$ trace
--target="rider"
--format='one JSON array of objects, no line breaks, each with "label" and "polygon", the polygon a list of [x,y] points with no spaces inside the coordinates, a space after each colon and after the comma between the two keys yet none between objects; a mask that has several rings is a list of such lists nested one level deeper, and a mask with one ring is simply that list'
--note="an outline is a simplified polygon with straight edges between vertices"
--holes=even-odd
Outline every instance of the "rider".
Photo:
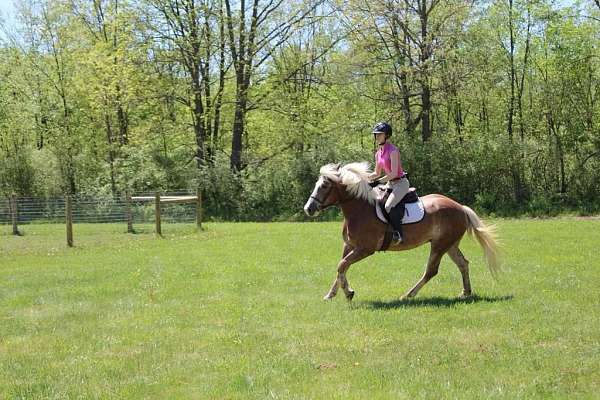
[{"label": "rider", "polygon": [[[405,173],[402,167],[399,149],[387,140],[392,134],[392,128],[387,122],[381,122],[376,124],[372,131],[375,140],[378,145],[378,150],[375,155],[375,159],[376,167],[374,172],[368,177],[373,180],[380,178],[379,182],[387,182],[386,188],[392,190],[385,204],[385,209],[388,215],[393,207],[408,193],[410,185]],[[402,243],[401,230],[401,221],[396,224],[394,219],[390,217],[390,221],[394,230],[393,235],[393,240],[397,243]],[[383,177],[380,176],[385,173]]]}]

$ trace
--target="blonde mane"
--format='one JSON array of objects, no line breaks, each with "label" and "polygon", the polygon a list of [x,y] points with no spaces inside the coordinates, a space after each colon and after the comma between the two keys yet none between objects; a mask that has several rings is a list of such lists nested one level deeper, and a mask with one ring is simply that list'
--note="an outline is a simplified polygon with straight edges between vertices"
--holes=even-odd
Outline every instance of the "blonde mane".
[{"label": "blonde mane", "polygon": [[320,168],[320,175],[346,186],[347,190],[352,196],[366,201],[373,205],[376,199],[376,195],[374,191],[370,186],[368,182],[368,177],[371,173],[368,162],[356,162],[347,164],[340,168],[337,164],[327,164]]}]

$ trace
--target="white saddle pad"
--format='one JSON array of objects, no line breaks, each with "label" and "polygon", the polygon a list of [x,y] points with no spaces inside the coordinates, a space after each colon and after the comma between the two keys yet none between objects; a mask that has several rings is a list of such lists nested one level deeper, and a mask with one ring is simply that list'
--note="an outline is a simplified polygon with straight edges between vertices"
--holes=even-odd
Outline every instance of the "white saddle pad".
[{"label": "white saddle pad", "polygon": [[[424,217],[425,212],[423,203],[420,198],[417,202],[405,204],[405,210],[403,219],[401,224],[410,224],[420,222]],[[390,223],[384,216],[381,210],[379,202],[376,202],[375,208],[377,216],[381,221],[385,223]]]}]

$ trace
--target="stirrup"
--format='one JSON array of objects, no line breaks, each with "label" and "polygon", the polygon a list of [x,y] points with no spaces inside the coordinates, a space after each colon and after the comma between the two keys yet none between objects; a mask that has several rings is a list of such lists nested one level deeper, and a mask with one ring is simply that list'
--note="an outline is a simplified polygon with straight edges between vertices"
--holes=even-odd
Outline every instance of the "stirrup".
[{"label": "stirrup", "polygon": [[395,244],[399,244],[402,243],[402,237],[399,231],[394,231],[392,235],[392,240]]}]

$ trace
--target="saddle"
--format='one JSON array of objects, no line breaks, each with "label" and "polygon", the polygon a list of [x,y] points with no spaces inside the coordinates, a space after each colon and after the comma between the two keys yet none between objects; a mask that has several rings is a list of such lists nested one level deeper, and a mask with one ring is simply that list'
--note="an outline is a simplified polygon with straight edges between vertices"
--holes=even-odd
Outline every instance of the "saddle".
[{"label": "saddle", "polygon": [[411,224],[419,222],[424,218],[425,214],[424,206],[417,193],[415,188],[411,187],[406,195],[387,213],[385,209],[385,204],[392,190],[383,186],[378,186],[375,190],[379,190],[381,195],[379,196],[375,206],[377,216],[383,223],[387,224],[384,242],[380,250],[381,251],[387,250],[391,242],[392,234],[394,230],[402,231],[402,225]]},{"label": "saddle", "polygon": [[403,211],[407,203],[413,203],[419,201],[419,198],[414,187],[409,188],[409,190],[405,196],[391,209],[389,214],[385,209],[385,204],[389,197],[392,192],[392,188],[379,187],[378,190],[386,192],[378,198],[378,203],[384,217],[389,221],[392,215],[396,218],[404,216],[404,212],[396,212],[399,211]]}]

